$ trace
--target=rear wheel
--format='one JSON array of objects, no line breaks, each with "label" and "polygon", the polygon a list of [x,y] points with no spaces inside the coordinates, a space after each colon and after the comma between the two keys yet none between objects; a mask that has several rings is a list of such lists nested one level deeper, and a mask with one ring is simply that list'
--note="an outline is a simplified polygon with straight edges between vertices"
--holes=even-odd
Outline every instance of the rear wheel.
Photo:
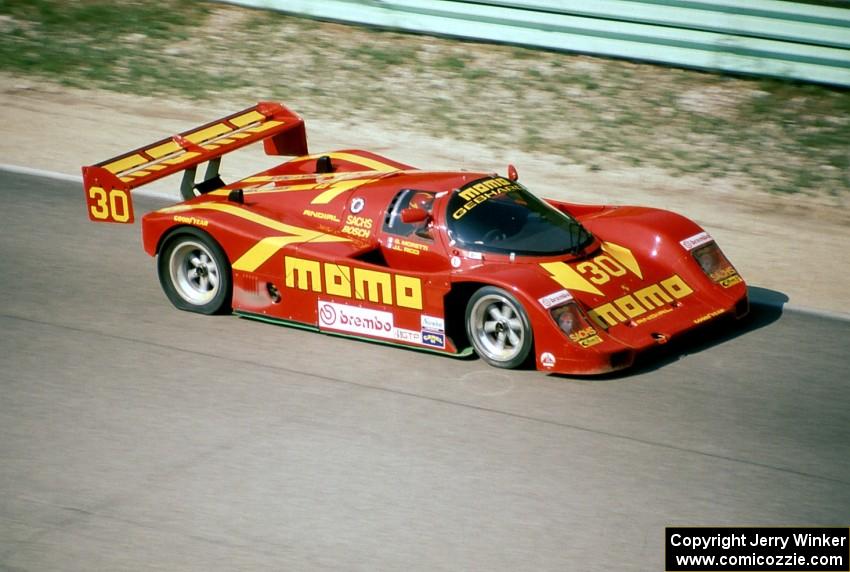
[{"label": "rear wheel", "polygon": [[469,300],[466,311],[466,324],[468,336],[476,352],[485,361],[491,365],[502,368],[517,368],[526,362],[533,344],[533,335],[527,315],[521,304],[508,291],[488,285],[476,291]]},{"label": "rear wheel", "polygon": [[161,285],[168,298],[177,308],[204,314],[215,314],[229,311],[232,288],[231,270],[226,256],[220,246],[205,232],[192,228],[185,228],[167,240],[158,257],[158,272]]}]

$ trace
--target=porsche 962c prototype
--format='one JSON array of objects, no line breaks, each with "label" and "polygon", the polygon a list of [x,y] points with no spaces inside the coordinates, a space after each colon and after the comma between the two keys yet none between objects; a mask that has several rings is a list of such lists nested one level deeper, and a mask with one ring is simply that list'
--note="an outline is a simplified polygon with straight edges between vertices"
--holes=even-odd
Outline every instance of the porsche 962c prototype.
[{"label": "porsche 962c prototype", "polygon": [[[130,190],[182,170],[181,203],[143,215],[142,232],[145,251],[156,258],[159,279],[166,295],[176,308],[206,314],[226,313],[333,334],[462,356],[474,352],[493,367],[514,368],[530,363],[547,372],[582,374],[602,373],[629,367],[640,352],[727,315],[739,319],[749,310],[745,283],[708,233],[686,217],[658,209],[627,206],[581,205],[537,198],[520,183],[512,166],[507,176],[483,172],[421,170],[366,151],[346,150],[309,155],[303,119],[278,103],[264,103],[83,169],[85,197],[91,221],[131,224],[135,219]],[[221,155],[261,140],[267,154],[295,157],[279,165],[229,185],[218,176]],[[197,167],[206,162],[205,175],[196,183]]]}]

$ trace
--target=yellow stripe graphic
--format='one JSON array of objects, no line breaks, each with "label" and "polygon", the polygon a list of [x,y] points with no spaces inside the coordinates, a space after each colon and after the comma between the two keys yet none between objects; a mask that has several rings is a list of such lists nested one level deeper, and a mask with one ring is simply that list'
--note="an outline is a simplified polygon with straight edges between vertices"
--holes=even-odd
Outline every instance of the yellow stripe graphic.
[{"label": "yellow stripe graphic", "polygon": [[186,135],[185,138],[189,141],[193,143],[199,144],[215,137],[231,131],[233,130],[225,124],[217,124],[200,131]]},{"label": "yellow stripe graphic", "polygon": [[354,163],[375,171],[386,172],[396,171],[397,168],[377,160],[350,153],[340,152],[333,152],[331,153],[323,153],[310,155],[297,158],[296,161],[316,159],[324,155],[326,155],[333,159]]},{"label": "yellow stripe graphic", "polygon": [[550,263],[541,263],[540,266],[547,270],[552,278],[559,284],[568,290],[575,290],[594,294],[602,296],[602,292],[570,266],[563,262],[552,262]]},{"label": "yellow stripe graphic", "polygon": [[628,248],[609,242],[603,242],[601,246],[603,251],[610,255],[637,276],[642,279],[642,272],[638,263],[634,255]]},{"label": "yellow stripe graphic", "polygon": [[116,174],[147,162],[146,158],[139,154],[135,154],[113,162],[104,166],[105,169],[115,174]]},{"label": "yellow stripe graphic", "polygon": [[226,213],[286,234],[290,236],[281,236],[267,237],[259,241],[233,263],[233,269],[243,271],[253,272],[283,247],[290,244],[309,242],[350,242],[347,238],[327,234],[317,231],[289,225],[230,204],[220,203],[201,203],[194,205],[177,205],[163,209],[157,212],[168,213],[181,212],[196,209],[212,210]]},{"label": "yellow stripe graphic", "polygon": [[255,122],[264,120],[265,116],[257,111],[251,111],[247,113],[228,120],[233,124],[240,128]]},{"label": "yellow stripe graphic", "polygon": [[156,159],[181,150],[182,149],[175,141],[171,141],[146,150],[149,155]]}]

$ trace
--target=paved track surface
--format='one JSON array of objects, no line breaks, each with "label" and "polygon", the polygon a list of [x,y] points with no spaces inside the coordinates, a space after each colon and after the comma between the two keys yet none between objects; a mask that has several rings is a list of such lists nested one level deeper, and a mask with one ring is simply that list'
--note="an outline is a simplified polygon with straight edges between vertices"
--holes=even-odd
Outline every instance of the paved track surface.
[{"label": "paved track surface", "polygon": [[[848,524],[850,520],[850,323],[756,306],[752,320],[729,336],[716,334],[650,362],[631,374],[597,379],[556,378],[533,372],[502,372],[475,360],[458,360],[267,325],[232,317],[203,317],[173,310],[159,289],[153,262],[140,249],[139,227],[88,223],[81,189],[69,183],[0,172],[0,556],[0,569],[41,571],[140,570],[661,570],[665,524]],[[157,203],[137,199],[140,213]]]}]

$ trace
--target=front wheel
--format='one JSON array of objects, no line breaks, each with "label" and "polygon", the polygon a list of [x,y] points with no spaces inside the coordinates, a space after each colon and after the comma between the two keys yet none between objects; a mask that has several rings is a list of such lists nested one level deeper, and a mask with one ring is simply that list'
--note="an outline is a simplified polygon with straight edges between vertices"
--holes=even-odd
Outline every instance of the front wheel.
[{"label": "front wheel", "polygon": [[158,273],[160,282],[165,293],[171,302],[179,309],[205,314],[215,314],[229,311],[232,288],[231,268],[225,254],[219,245],[205,232],[192,228],[186,228],[168,239],[158,256]]},{"label": "front wheel", "polygon": [[466,311],[466,326],[468,336],[476,352],[484,361],[496,367],[512,369],[520,366],[526,362],[533,344],[533,335],[527,315],[522,305],[508,291],[488,285],[476,291],[469,300]]}]

